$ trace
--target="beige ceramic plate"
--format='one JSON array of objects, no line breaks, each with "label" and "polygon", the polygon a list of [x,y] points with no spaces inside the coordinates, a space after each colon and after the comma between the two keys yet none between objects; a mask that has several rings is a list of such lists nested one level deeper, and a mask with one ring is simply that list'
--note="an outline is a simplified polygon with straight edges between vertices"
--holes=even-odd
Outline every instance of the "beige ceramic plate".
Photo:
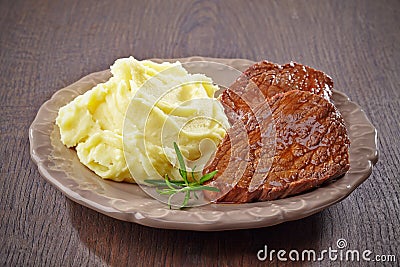
[{"label": "beige ceramic plate", "polygon": [[[80,163],[74,150],[68,149],[60,142],[58,129],[54,124],[59,108],[67,103],[77,96],[92,88],[95,84],[106,81],[110,76],[110,71],[103,71],[88,75],[77,82],[55,93],[51,99],[42,105],[29,130],[31,156],[37,165],[42,176],[64,193],[70,199],[99,212],[118,219],[158,228],[210,231],[264,227],[302,218],[320,211],[346,197],[371,174],[373,165],[377,160],[376,130],[358,104],[350,101],[346,95],[335,90],[333,94],[333,100],[341,112],[346,122],[351,142],[350,153],[350,170],[344,177],[332,183],[307,193],[279,200],[245,204],[214,204],[182,210],[171,210],[164,204],[148,196],[136,185],[103,180],[90,171]],[[241,59],[222,59],[195,57],[178,59],[182,62],[206,60],[225,64],[241,70],[252,64],[252,61]]]}]

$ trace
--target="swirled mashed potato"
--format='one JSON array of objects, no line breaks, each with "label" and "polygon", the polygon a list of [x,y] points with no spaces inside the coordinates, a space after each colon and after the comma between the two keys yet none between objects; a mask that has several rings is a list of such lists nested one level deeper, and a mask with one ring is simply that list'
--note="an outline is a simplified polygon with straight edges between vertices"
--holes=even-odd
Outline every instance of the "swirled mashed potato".
[{"label": "swirled mashed potato", "polygon": [[[227,119],[219,102],[215,101],[214,93],[218,90],[218,86],[212,84],[212,79],[201,74],[189,74],[179,62],[159,64],[148,60],[139,61],[130,57],[117,60],[111,68],[112,77],[108,81],[99,84],[60,109],[56,121],[61,133],[61,141],[68,147],[76,147],[77,154],[80,161],[102,178],[118,181],[141,182],[150,177],[155,178],[154,173],[161,175],[168,174],[173,175],[178,173],[171,162],[175,161],[171,140],[177,141],[180,148],[188,161],[196,161],[201,155],[200,142],[205,139],[209,139],[217,146],[225,134],[225,129],[229,126]],[[124,149],[123,134],[126,115],[129,106],[129,116],[124,135],[129,137],[129,146]],[[135,178],[131,175],[127,162],[133,171]]]}]

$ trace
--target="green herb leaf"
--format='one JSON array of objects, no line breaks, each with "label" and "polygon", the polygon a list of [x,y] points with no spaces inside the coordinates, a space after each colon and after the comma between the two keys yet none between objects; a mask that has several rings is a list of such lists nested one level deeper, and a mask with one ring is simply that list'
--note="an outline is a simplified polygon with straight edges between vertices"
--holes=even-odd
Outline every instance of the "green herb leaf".
[{"label": "green herb leaf", "polygon": [[211,172],[206,174],[201,177],[199,183],[202,184],[207,181],[211,179],[217,174],[218,170],[215,170]]},{"label": "green herb leaf", "polygon": [[184,208],[187,204],[190,198],[190,191],[187,191],[185,195],[184,201],[183,202],[180,208]]},{"label": "green herb leaf", "polygon": [[209,186],[199,185],[200,186],[192,187],[190,191],[200,191],[204,190],[218,192],[221,191],[216,187]]},{"label": "green herb leaf", "polygon": [[196,166],[195,165],[192,169],[191,174],[193,182],[194,180],[195,182],[195,176],[194,175]]},{"label": "green herb leaf", "polygon": [[188,184],[187,175],[186,167],[185,164],[182,153],[181,152],[176,142],[173,143],[175,151],[175,152],[177,156],[180,167],[180,168],[179,172],[185,183]]},{"label": "green herb leaf", "polygon": [[145,180],[146,183],[157,186],[156,191],[158,193],[161,195],[169,195],[167,204],[171,210],[171,204],[172,198],[179,193],[185,193],[184,199],[180,209],[187,207],[189,201],[191,196],[192,191],[196,199],[199,199],[195,191],[201,191],[205,190],[210,191],[217,192],[221,191],[217,187],[207,186],[203,185],[203,183],[211,179],[215,176],[218,171],[216,170],[202,176],[199,181],[196,181],[194,174],[195,166],[192,170],[191,175],[194,182],[188,182],[188,176],[187,171],[182,154],[177,144],[174,142],[174,147],[180,166],[179,171],[181,178],[182,176],[183,181],[171,181],[166,173],[164,180]]}]

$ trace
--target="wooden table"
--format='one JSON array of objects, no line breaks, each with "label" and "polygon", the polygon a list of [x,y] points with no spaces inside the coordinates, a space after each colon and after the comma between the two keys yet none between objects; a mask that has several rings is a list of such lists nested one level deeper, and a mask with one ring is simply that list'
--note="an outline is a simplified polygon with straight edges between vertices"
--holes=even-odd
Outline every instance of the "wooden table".
[{"label": "wooden table", "polygon": [[[39,0],[35,1],[0,1],[0,88],[1,92],[0,155],[0,266],[241,266],[266,265],[272,262],[260,262],[256,253],[266,245],[272,250],[311,249],[319,251],[335,246],[339,238],[347,239],[349,248],[361,250],[369,249],[375,254],[395,255],[397,261],[385,265],[398,266],[400,259],[399,187],[400,128],[400,1],[395,1],[192,1],[49,1]],[[337,89],[343,91],[361,105],[379,132],[380,158],[370,177],[345,200],[319,213],[304,219],[266,228],[219,232],[196,232],[155,229],[110,218],[71,201],[41,177],[29,154],[28,128],[40,107],[53,93],[89,73],[106,69],[118,58],[130,56],[142,59],[155,57],[170,58],[198,55],[211,57],[244,58],[255,60],[267,59],[281,64],[293,60],[325,71],[333,77]],[[322,262],[303,262],[298,265],[348,265],[348,262],[326,260]],[[272,265],[297,265],[294,261],[283,262],[274,257]],[[361,262],[361,266],[374,265],[374,262]]]}]

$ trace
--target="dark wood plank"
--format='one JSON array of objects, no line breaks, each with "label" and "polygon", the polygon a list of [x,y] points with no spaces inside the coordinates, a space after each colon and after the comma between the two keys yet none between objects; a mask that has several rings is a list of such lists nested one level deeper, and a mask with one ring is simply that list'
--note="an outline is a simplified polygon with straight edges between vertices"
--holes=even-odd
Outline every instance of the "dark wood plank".
[{"label": "dark wood plank", "polygon": [[[334,247],[337,239],[346,238],[350,248],[363,250],[370,249],[376,254],[392,254],[397,256],[397,263],[386,263],[395,267],[400,259],[399,201],[400,121],[400,2],[395,0],[375,1],[175,1],[54,1],[38,0],[34,1],[0,1],[0,8],[0,202],[0,266],[9,266],[255,266],[268,264],[257,260],[256,253],[266,245],[272,249],[314,249],[318,251]],[[168,58],[198,55],[216,57],[263,59],[284,63],[293,60],[324,70],[334,78],[336,88],[345,92],[362,107],[378,130],[379,135],[380,159],[370,178],[345,200],[317,214],[301,220],[266,228],[210,233],[154,229],[113,219],[81,206],[69,200],[42,178],[29,156],[28,128],[41,104],[59,89],[92,72],[108,68],[116,59],[131,55],[141,59],[156,57]],[[280,262],[275,258],[271,264],[289,266],[296,265],[347,266],[347,262]]]}]

